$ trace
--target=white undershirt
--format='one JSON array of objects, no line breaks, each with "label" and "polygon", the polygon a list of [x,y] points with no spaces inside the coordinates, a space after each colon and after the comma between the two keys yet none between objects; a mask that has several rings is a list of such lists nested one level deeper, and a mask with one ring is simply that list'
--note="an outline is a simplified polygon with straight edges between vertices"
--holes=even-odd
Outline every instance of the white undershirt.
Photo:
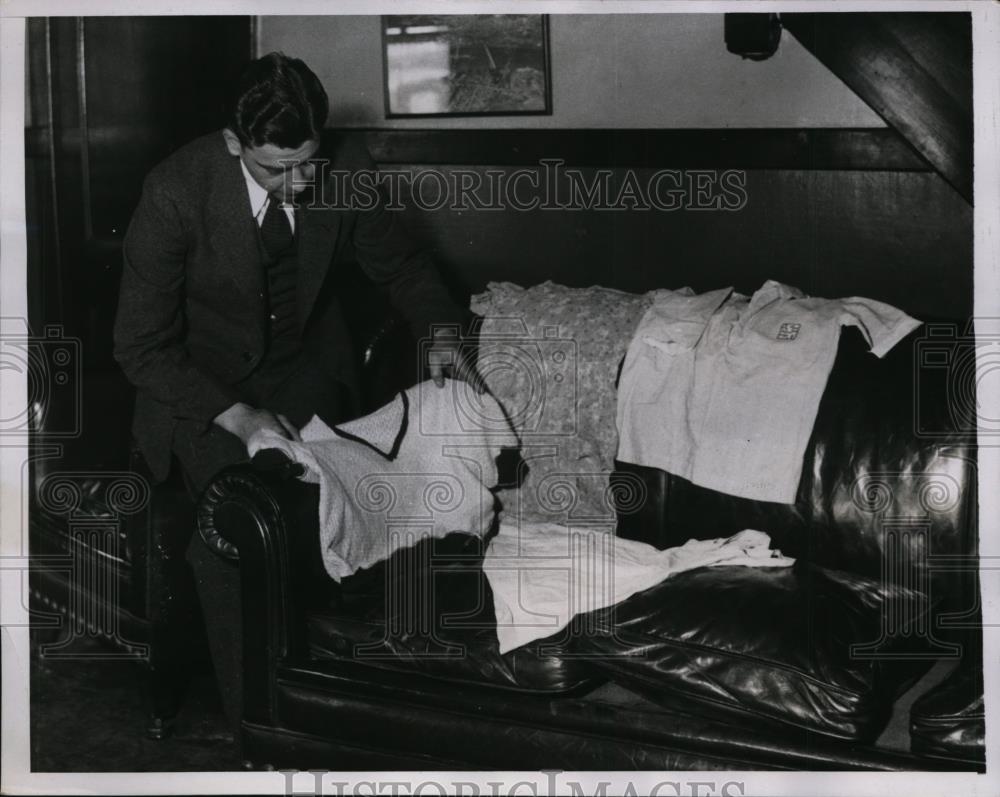
[{"label": "white undershirt", "polygon": [[[242,158],[239,158],[240,164],[246,184],[252,212],[259,228],[262,222],[271,198],[267,191],[256,182],[248,170]],[[294,207],[287,205],[281,206],[288,219],[293,235],[295,231],[295,222]]]}]

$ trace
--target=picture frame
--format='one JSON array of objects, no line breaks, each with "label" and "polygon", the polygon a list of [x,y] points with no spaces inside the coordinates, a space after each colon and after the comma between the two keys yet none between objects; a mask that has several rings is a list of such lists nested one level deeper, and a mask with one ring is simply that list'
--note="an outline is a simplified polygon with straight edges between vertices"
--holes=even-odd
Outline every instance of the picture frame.
[{"label": "picture frame", "polygon": [[382,21],[383,86],[386,118],[534,115],[552,114],[547,14],[477,14],[473,15],[384,15]]}]

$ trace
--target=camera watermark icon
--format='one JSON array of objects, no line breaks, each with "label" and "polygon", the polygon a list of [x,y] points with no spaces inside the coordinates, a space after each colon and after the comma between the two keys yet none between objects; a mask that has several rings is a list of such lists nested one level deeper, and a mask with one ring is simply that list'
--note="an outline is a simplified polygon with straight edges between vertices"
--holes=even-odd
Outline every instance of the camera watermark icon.
[{"label": "camera watermark icon", "polygon": [[1000,319],[986,319],[974,320],[962,329],[954,323],[930,323],[924,327],[924,336],[915,343],[916,360],[914,371],[914,424],[916,436],[923,438],[949,438],[966,437],[975,439],[976,435],[991,437],[1000,436],[1000,409],[987,406],[982,397],[986,380],[1000,380]]},{"label": "camera watermark icon", "polygon": [[66,336],[60,326],[46,326],[42,336],[31,335],[24,319],[4,318],[0,320],[0,369],[26,374],[27,400],[23,406],[17,406],[0,418],[0,436],[21,436],[29,434],[46,439],[73,438],[81,434],[81,344],[79,339]]},{"label": "camera watermark icon", "polygon": [[[431,352],[438,340],[436,336],[420,341],[421,362],[426,363],[435,356],[448,358],[440,364],[452,367],[462,358],[474,365],[488,391],[481,395],[471,384],[461,381],[454,382],[457,427],[464,432],[477,434],[508,433],[512,428],[522,439],[533,436],[571,436],[577,434],[578,366],[578,347],[574,339],[561,336],[558,326],[543,327],[537,335],[531,333],[522,317],[492,317],[478,320],[471,337],[459,340],[451,351]],[[420,432],[434,435],[437,425],[421,417]]]}]

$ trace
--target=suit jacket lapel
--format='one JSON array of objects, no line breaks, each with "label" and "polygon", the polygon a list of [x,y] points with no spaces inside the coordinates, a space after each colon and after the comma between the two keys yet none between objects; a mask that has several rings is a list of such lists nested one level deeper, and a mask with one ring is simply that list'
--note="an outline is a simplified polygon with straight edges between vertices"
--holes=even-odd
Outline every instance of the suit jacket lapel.
[{"label": "suit jacket lapel", "polygon": [[298,212],[296,218],[296,234],[299,239],[298,248],[297,308],[300,328],[304,329],[324,279],[329,269],[340,225],[340,213],[331,208],[302,206]]},{"label": "suit jacket lapel", "polygon": [[[265,281],[256,224],[253,217],[245,181],[238,158],[229,154],[219,133],[219,155],[210,184],[207,206],[211,242],[221,267],[228,272],[240,296],[253,303],[261,303]],[[300,330],[304,328],[332,259],[341,222],[340,214],[336,209],[304,205],[296,214],[296,236],[298,240],[297,308]]]},{"label": "suit jacket lapel", "polygon": [[256,224],[252,214],[249,196],[238,158],[229,154],[220,132],[219,139],[219,158],[209,190],[210,194],[206,207],[212,247],[220,267],[228,273],[239,294],[251,302],[258,303],[262,302],[263,270],[258,242]]}]

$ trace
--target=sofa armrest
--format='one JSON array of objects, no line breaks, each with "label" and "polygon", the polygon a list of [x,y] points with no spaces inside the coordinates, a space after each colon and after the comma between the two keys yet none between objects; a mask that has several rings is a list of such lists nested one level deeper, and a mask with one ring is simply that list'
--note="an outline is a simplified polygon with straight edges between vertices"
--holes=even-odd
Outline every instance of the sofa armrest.
[{"label": "sofa armrest", "polygon": [[243,682],[245,719],[267,721],[273,714],[272,677],[280,660],[305,654],[307,646],[305,634],[306,607],[313,600],[322,568],[318,546],[318,487],[298,480],[302,468],[273,450],[266,456],[224,469],[208,485],[198,505],[198,529],[211,548],[222,556],[238,560],[243,624]]},{"label": "sofa armrest", "polygon": [[235,561],[239,559],[238,545],[224,535],[216,523],[216,513],[221,501],[229,491],[242,487],[248,489],[258,488],[266,493],[269,487],[277,487],[300,476],[304,471],[303,466],[290,460],[284,453],[276,449],[265,449],[258,452],[247,466],[242,465],[224,470],[210,485],[198,507],[198,531],[208,548],[223,558]]}]

